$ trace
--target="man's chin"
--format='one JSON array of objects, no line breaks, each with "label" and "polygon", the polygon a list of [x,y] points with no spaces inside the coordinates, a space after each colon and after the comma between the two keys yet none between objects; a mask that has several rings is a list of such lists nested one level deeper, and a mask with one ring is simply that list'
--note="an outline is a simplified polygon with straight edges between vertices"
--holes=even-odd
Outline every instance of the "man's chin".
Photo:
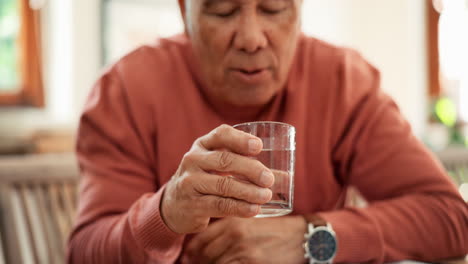
[{"label": "man's chin", "polygon": [[221,94],[219,94],[220,98],[224,98],[225,103],[237,107],[258,107],[263,106],[269,103],[276,94],[279,88],[275,86],[270,82],[264,84],[258,85],[248,85],[237,83],[232,84],[224,87],[224,96]]},{"label": "man's chin", "polygon": [[242,96],[237,96],[232,98],[229,101],[230,104],[236,107],[243,107],[252,108],[264,106],[270,102],[274,96],[274,94],[269,95],[263,94],[246,94]]}]

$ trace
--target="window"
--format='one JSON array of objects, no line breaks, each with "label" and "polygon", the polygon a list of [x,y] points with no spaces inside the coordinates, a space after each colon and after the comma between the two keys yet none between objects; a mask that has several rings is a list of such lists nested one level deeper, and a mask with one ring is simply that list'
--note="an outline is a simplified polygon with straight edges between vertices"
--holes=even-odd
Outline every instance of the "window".
[{"label": "window", "polygon": [[468,147],[468,36],[465,31],[468,27],[468,0],[432,0],[432,3],[428,1],[428,39],[429,61],[429,76],[430,92],[432,103],[431,115],[430,122],[434,126],[440,123],[444,125],[447,141],[437,148],[446,147],[448,145]]},{"label": "window", "polygon": [[43,104],[43,89],[41,71],[41,56],[39,20],[39,11],[32,9],[29,4],[30,0],[0,0],[0,105],[5,106],[24,105],[41,107]]},{"label": "window", "polygon": [[446,96],[454,102],[457,108],[458,116],[458,121],[462,123],[468,123],[468,36],[465,31],[468,27],[468,1],[464,0],[434,0],[434,6],[441,12],[440,16],[432,7],[429,7],[429,32],[430,84],[430,93],[432,97]]},{"label": "window", "polygon": [[19,87],[18,64],[18,52],[16,43],[18,42],[19,28],[19,15],[17,2],[14,0],[0,0],[0,77],[0,92],[14,92]]},{"label": "window", "polygon": [[446,94],[454,101],[457,106],[459,121],[463,123],[468,122],[468,38],[467,30],[468,26],[468,1],[462,0],[446,0],[441,2],[443,3],[443,9],[439,21],[439,45],[440,49],[439,54],[441,75]]}]

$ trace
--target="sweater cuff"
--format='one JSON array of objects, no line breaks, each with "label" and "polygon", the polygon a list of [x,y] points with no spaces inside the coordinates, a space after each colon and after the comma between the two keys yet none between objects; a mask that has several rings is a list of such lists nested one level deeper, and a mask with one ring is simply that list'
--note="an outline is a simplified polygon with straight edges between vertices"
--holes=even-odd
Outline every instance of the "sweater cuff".
[{"label": "sweater cuff", "polygon": [[175,260],[179,255],[181,251],[183,242],[185,236],[174,232],[165,224],[162,218],[160,210],[161,199],[165,189],[164,186],[155,193],[150,193],[143,195],[130,211],[130,217],[129,217],[131,229],[136,241],[140,244],[151,258],[158,259],[162,258]]},{"label": "sweater cuff", "polygon": [[383,243],[378,226],[363,210],[355,209],[345,209],[343,210],[318,213],[318,215],[332,225],[332,227],[336,234],[338,243],[338,250],[334,262],[339,263],[347,262],[356,263],[382,263],[384,257],[383,252]]}]

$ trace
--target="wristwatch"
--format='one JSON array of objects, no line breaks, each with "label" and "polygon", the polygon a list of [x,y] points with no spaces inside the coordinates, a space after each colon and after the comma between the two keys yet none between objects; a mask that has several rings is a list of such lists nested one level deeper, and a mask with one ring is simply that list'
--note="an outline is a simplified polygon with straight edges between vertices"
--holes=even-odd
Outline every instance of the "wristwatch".
[{"label": "wristwatch", "polygon": [[305,250],[304,258],[309,259],[309,264],[322,264],[331,263],[336,255],[338,247],[336,235],[330,223],[325,223],[327,222],[323,221],[314,221],[308,223],[308,233],[304,234],[305,242],[303,246]]}]

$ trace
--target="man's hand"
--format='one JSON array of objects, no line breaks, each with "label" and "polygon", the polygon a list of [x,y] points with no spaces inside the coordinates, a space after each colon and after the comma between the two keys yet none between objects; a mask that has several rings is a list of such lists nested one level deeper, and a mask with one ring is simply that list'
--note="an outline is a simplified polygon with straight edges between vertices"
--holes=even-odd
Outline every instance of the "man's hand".
[{"label": "man's hand", "polygon": [[250,157],[259,154],[262,148],[262,143],[260,139],[247,133],[235,129],[227,125],[223,125],[195,141],[190,151],[185,154],[176,173],[167,184],[161,203],[161,214],[166,224],[172,231],[182,234],[200,232],[206,228],[211,217],[224,217],[228,216],[245,217],[252,217],[259,213],[259,206],[269,201],[272,196],[271,190],[267,188],[273,186],[274,178],[272,172],[261,163]]},{"label": "man's hand", "polygon": [[194,237],[187,247],[186,254],[183,259],[185,263],[217,263],[221,264],[228,263],[305,263],[303,244],[306,231],[306,223],[303,217],[299,216],[292,216],[288,217],[251,219],[231,218],[226,218],[213,223],[203,232]]}]

